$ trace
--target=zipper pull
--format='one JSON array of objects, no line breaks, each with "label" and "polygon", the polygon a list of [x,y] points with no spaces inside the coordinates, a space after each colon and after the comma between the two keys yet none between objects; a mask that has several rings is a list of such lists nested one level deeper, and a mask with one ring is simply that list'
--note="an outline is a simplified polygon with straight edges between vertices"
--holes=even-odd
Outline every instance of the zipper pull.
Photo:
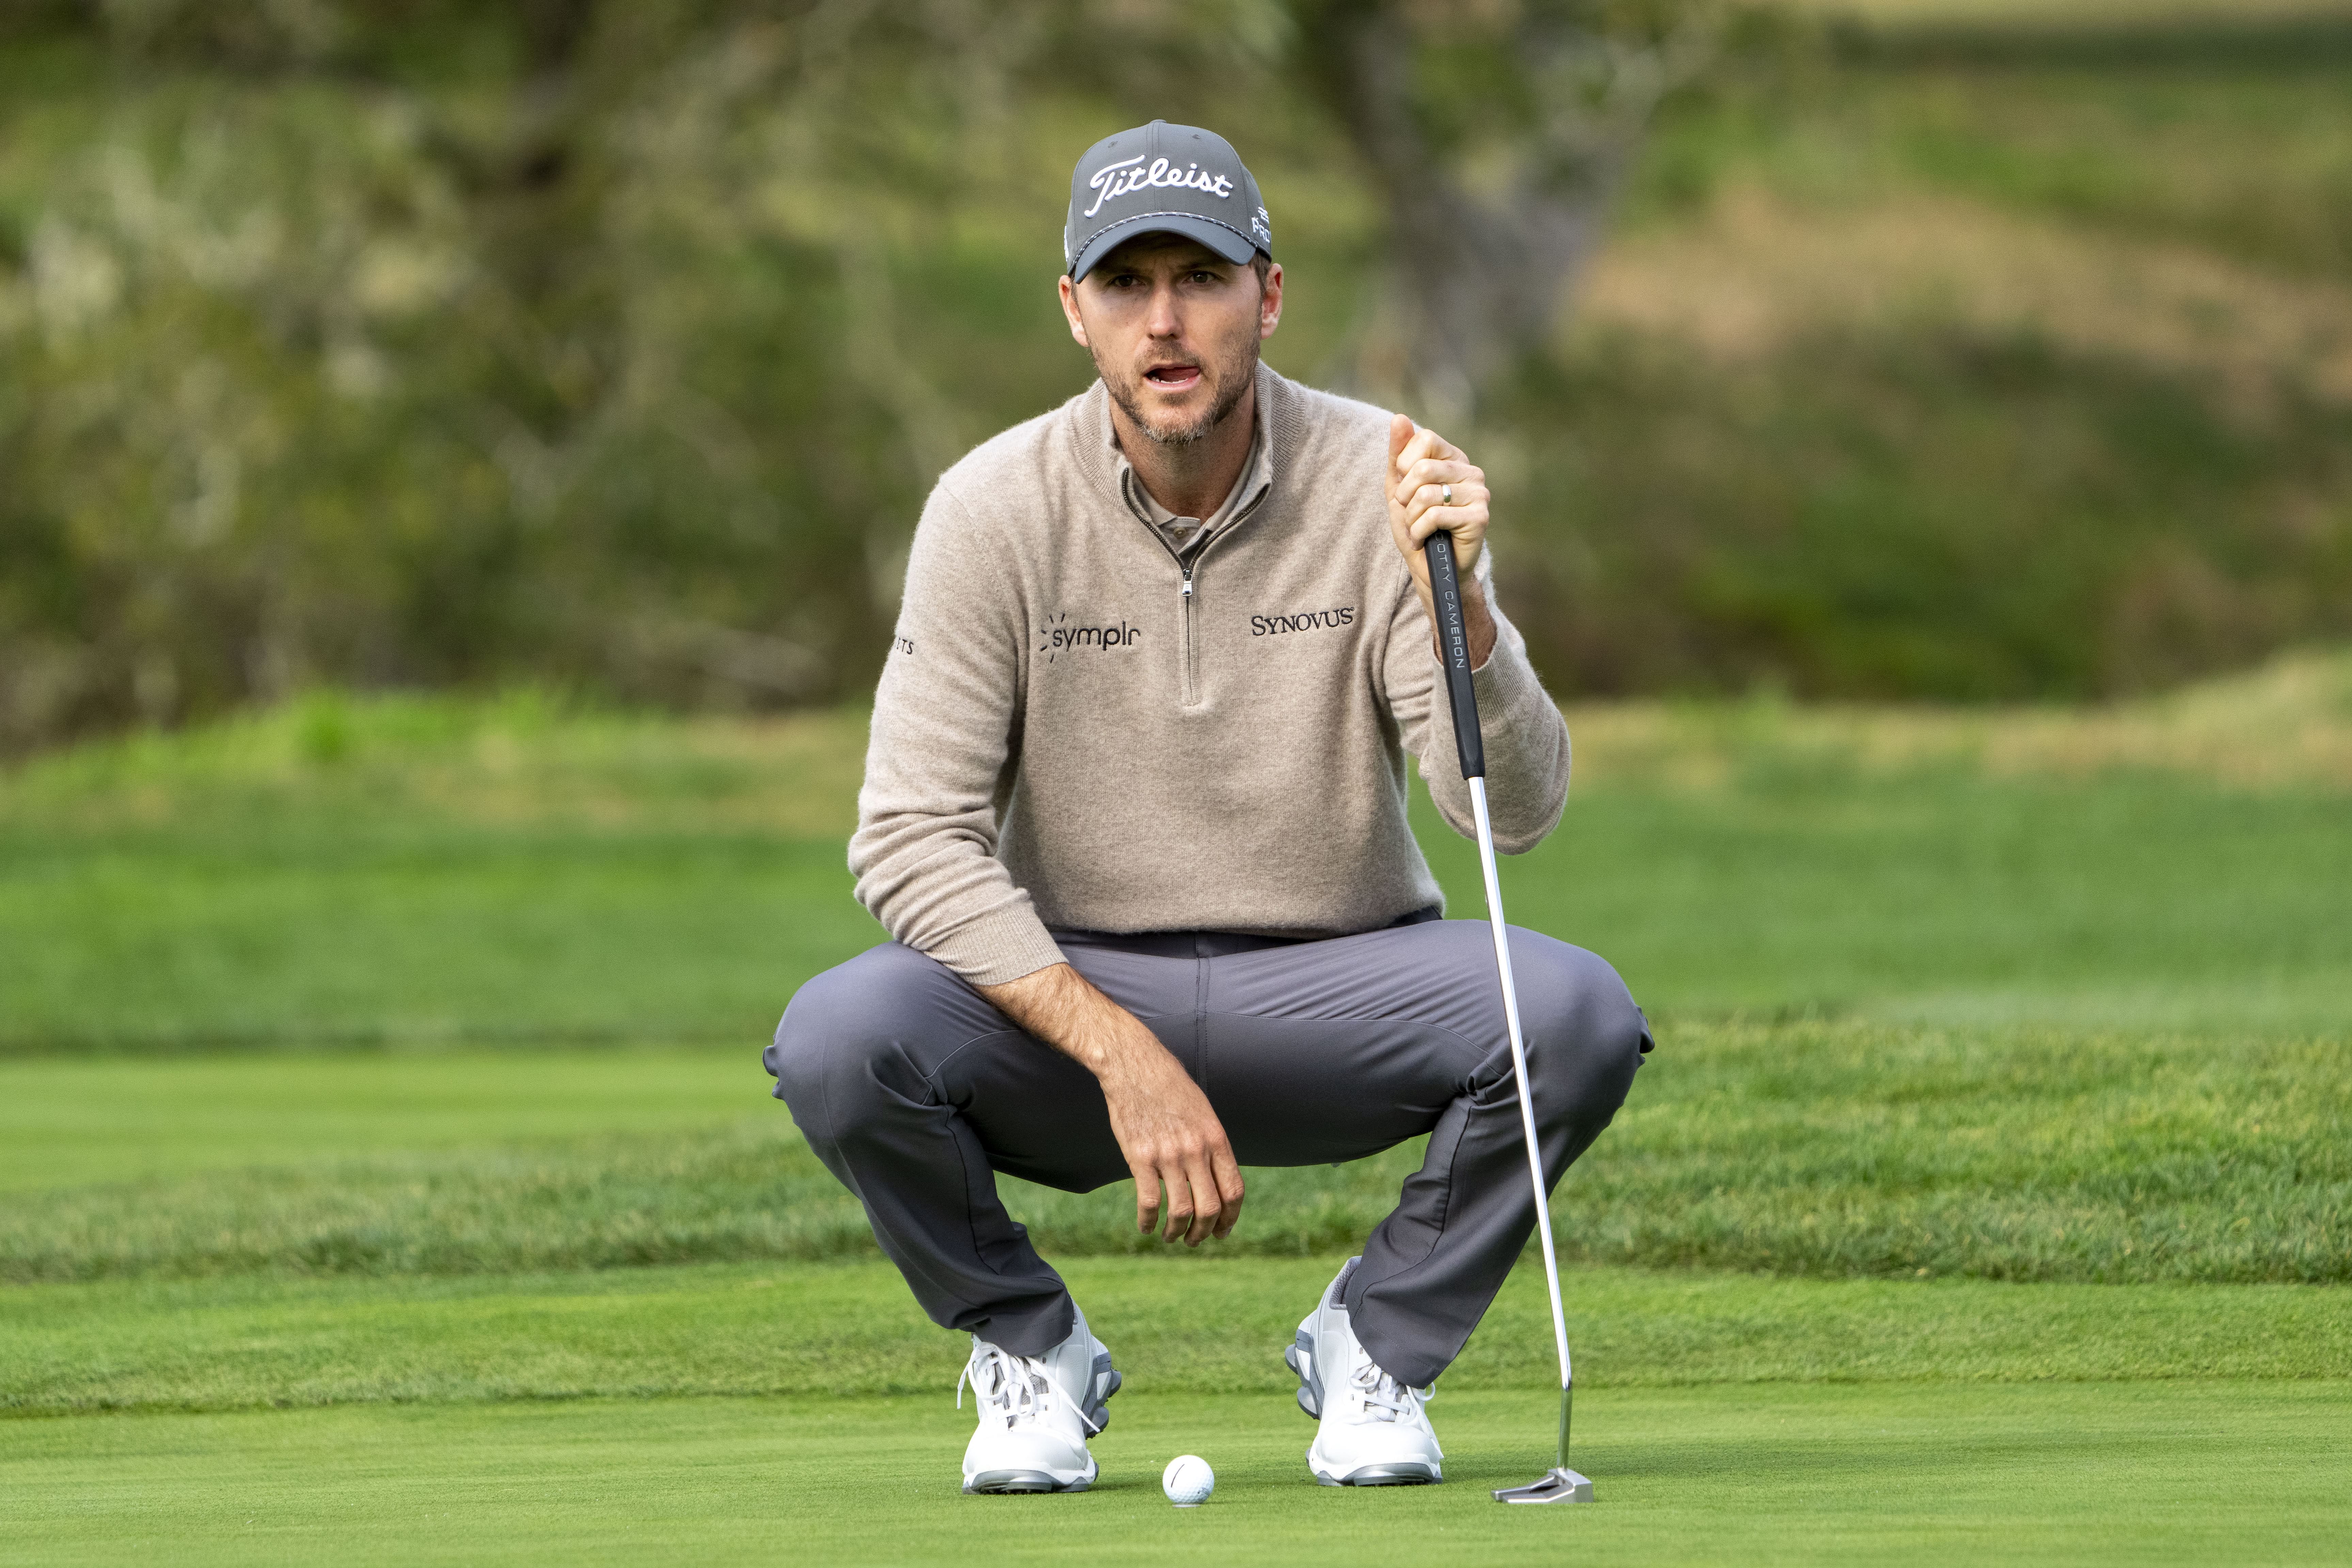
[{"label": "zipper pull", "polygon": [[1193,595],[1192,569],[1188,566],[1183,571],[1181,589],[1181,597],[1188,602]]}]

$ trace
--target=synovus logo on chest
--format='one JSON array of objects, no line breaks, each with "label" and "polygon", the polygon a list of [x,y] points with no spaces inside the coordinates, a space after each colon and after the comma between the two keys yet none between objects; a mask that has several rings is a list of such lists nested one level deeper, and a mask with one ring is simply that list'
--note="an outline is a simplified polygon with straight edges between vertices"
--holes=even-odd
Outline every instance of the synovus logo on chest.
[{"label": "synovus logo on chest", "polygon": [[1351,626],[1356,618],[1356,606],[1349,605],[1328,609],[1305,611],[1283,615],[1259,615],[1251,616],[1252,637],[1276,636]]}]

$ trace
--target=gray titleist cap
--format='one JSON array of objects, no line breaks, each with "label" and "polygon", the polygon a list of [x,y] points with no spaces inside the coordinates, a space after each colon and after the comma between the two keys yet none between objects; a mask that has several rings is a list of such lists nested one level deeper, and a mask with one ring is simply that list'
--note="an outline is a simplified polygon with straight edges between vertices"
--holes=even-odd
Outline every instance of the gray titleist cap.
[{"label": "gray titleist cap", "polygon": [[1248,261],[1255,250],[1272,255],[1271,226],[1255,180],[1227,141],[1209,131],[1159,121],[1118,133],[1096,143],[1076,163],[1065,235],[1066,271],[1075,280],[1083,279],[1113,247],[1140,235],[1166,231],[1195,239],[1235,265]]}]

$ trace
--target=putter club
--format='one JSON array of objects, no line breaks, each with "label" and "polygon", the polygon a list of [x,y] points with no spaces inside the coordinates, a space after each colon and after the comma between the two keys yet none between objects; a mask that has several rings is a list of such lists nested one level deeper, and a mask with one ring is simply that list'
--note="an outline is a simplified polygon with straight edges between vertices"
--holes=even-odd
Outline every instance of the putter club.
[{"label": "putter club", "polygon": [[1533,1114],[1524,1044],[1501,903],[1494,843],[1485,788],[1483,745],[1451,533],[1441,530],[1430,535],[1424,546],[1438,616],[1449,700],[1463,774],[1469,786],[1526,1147],[1528,1153],[1559,1368],[1561,1396],[1557,1463],[1543,1478],[1524,1487],[1494,1489],[1496,1501],[1515,1504],[1575,1503],[1594,1500],[1592,1482],[1568,1466],[1572,1372],[1537,1130]]}]

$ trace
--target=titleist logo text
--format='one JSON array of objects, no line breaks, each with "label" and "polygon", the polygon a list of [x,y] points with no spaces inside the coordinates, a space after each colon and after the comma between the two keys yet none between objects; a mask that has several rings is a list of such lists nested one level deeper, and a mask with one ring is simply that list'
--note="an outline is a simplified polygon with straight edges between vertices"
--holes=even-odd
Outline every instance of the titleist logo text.
[{"label": "titleist logo text", "polygon": [[1148,167],[1141,167],[1142,154],[1108,164],[1089,178],[1088,186],[1099,193],[1083,216],[1092,217],[1107,201],[1149,187],[1195,189],[1223,199],[1230,195],[1234,184],[1223,175],[1208,175],[1192,163],[1179,171],[1167,158],[1154,158]]}]

